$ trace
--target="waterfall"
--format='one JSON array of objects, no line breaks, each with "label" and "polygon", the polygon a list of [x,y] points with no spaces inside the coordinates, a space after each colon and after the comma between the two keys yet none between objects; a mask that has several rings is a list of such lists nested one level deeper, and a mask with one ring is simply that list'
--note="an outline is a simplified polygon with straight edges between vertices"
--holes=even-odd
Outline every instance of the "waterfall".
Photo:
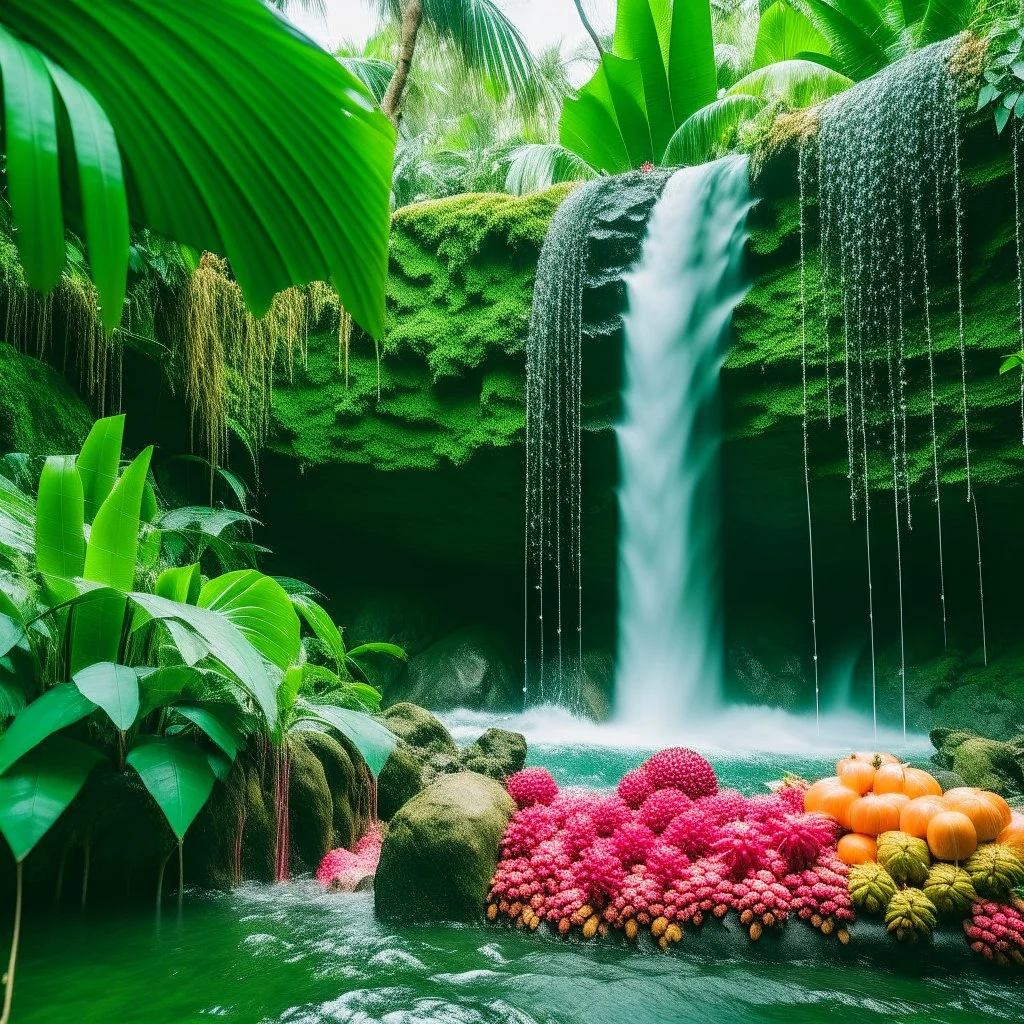
[{"label": "waterfall", "polygon": [[688,720],[711,711],[722,698],[723,644],[718,486],[720,441],[719,382],[732,310],[747,289],[741,276],[748,212],[751,206],[747,159],[733,157],[674,173],[652,213],[638,268],[627,279],[624,415],[617,432],[620,454],[619,634],[616,679],[616,718],[654,734],[675,732]]},{"label": "waterfall", "polygon": [[[525,704],[556,703],[578,711],[578,682],[584,651],[584,576],[582,536],[583,486],[582,453],[584,426],[583,381],[583,344],[592,337],[605,341],[618,330],[619,318],[610,295],[619,290],[624,270],[634,264],[644,223],[667,177],[662,171],[606,177],[579,186],[564,200],[552,219],[539,256],[527,348],[523,691]],[[597,304],[600,323],[586,322],[583,298],[588,289],[605,293]]]}]

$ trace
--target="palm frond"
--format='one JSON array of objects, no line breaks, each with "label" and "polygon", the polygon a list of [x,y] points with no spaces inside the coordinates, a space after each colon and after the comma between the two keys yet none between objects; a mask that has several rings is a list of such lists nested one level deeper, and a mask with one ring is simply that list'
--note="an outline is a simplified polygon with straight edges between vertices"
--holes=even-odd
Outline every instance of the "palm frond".
[{"label": "palm frond", "polygon": [[696,165],[721,156],[730,148],[735,139],[741,123],[756,116],[766,104],[761,98],[749,95],[726,95],[696,111],[677,129],[668,144],[661,164],[666,166],[683,165],[687,166]]},{"label": "palm frond", "polygon": [[513,151],[509,160],[505,181],[505,191],[515,195],[522,195],[565,182],[590,180],[600,175],[593,167],[574,152],[558,144],[524,144]]},{"label": "palm frond", "polygon": [[851,87],[854,83],[852,79],[836,71],[812,61],[794,59],[760,68],[736,83],[729,91],[730,96],[752,96],[767,102],[781,102],[790,107],[797,109],[815,105]]}]

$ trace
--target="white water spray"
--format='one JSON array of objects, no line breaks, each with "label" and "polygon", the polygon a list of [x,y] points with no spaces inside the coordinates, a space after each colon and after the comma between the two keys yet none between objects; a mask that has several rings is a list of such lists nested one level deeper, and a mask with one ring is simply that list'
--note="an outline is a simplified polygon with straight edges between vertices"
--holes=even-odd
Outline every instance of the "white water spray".
[{"label": "white water spray", "polygon": [[651,217],[639,267],[627,280],[629,311],[626,317],[624,421],[617,431],[621,458],[618,657],[616,679],[616,719],[623,724],[642,727],[651,735],[666,735],[717,707],[722,693],[723,641],[720,575],[718,485],[720,440],[719,379],[726,352],[727,329],[733,309],[745,291],[741,271],[750,199],[747,160],[736,157],[678,171],[670,180]]}]

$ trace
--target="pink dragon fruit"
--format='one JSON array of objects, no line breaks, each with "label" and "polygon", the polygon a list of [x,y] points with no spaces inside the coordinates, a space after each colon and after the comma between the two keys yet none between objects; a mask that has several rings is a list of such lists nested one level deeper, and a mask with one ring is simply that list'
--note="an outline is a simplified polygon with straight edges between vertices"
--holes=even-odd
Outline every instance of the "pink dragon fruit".
[{"label": "pink dragon fruit", "polygon": [[692,806],[692,800],[679,790],[669,788],[657,790],[645,799],[639,810],[639,816],[646,826],[656,833],[660,835],[677,815],[686,811]]},{"label": "pink dragon fruit", "polygon": [[629,807],[636,810],[654,790],[654,786],[644,767],[633,769],[625,774],[620,781],[617,788],[618,795]]},{"label": "pink dragon fruit", "polygon": [[709,853],[720,837],[721,831],[716,819],[698,804],[694,804],[691,808],[675,817],[662,833],[663,840],[677,847],[691,859],[695,859]]},{"label": "pink dragon fruit", "polygon": [[712,847],[713,852],[718,855],[732,879],[741,879],[767,859],[769,845],[766,835],[756,824],[739,821],[722,826],[721,834]]},{"label": "pink dragon fruit", "polygon": [[651,756],[645,763],[643,767],[654,789],[677,788],[693,800],[718,793],[718,785],[714,770],[708,761],[694,751],[687,748],[678,747],[665,749]]},{"label": "pink dragon fruit", "polygon": [[633,821],[627,821],[617,829],[611,838],[614,850],[624,865],[628,866],[644,863],[655,842],[655,836],[651,829],[639,822]]},{"label": "pink dragon fruit", "polygon": [[550,773],[546,769],[538,767],[529,767],[515,773],[506,779],[506,787],[516,804],[521,809],[537,804],[550,805],[559,793],[558,787]]},{"label": "pink dragon fruit", "polygon": [[827,815],[800,813],[787,815],[762,823],[772,846],[786,862],[787,870],[800,871],[814,863],[824,849],[836,842],[836,822]]},{"label": "pink dragon fruit", "polygon": [[610,796],[598,799],[593,802],[590,813],[595,828],[598,836],[606,838],[610,836],[622,825],[633,819],[633,813],[626,801],[616,793]]}]

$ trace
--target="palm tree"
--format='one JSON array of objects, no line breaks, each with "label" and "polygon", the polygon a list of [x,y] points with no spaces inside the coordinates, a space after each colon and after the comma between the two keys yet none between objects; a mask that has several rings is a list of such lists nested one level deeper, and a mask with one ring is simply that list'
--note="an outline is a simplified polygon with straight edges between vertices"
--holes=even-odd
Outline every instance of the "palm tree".
[{"label": "palm tree", "polygon": [[537,102],[533,78],[536,63],[519,32],[493,0],[368,0],[384,21],[401,25],[395,73],[382,100],[382,110],[396,127],[400,120],[421,33],[424,29],[459,55],[467,66],[478,71],[499,94],[510,94],[527,108]]}]

